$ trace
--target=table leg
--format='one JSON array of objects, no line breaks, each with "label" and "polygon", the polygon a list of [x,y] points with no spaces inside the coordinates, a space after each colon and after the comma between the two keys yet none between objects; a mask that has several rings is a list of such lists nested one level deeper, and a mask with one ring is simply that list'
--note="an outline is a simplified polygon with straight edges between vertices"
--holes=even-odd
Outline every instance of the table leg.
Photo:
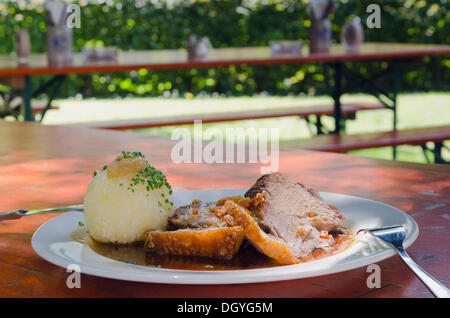
[{"label": "table leg", "polygon": [[334,65],[333,63],[334,69],[334,86],[333,91],[334,109],[335,129],[333,133],[338,134],[340,133],[341,129],[342,112],[341,111],[341,100],[340,100],[342,93],[342,63],[335,63]]},{"label": "table leg", "polygon": [[31,103],[32,98],[36,98],[42,93],[46,92],[48,96],[48,100],[45,108],[44,108],[41,113],[40,123],[44,117],[46,113],[50,108],[52,102],[59,92],[60,88],[64,81],[67,75],[57,75],[39,87],[36,91],[32,92],[31,83],[31,77],[25,77],[25,82],[21,93],[23,102],[21,108],[21,113],[25,121],[35,121],[32,110]]},{"label": "table leg", "polygon": [[425,144],[421,146],[423,150],[424,156],[427,162],[427,163],[431,163],[430,159],[428,157],[427,152],[429,152],[433,153],[434,157],[434,163],[445,164],[450,164],[450,162],[443,159],[442,152],[443,147],[449,149],[441,142],[435,142],[433,148],[431,149]]},{"label": "table leg", "polygon": [[321,116],[320,115],[316,115],[316,123],[315,121],[317,131],[317,135],[321,135],[325,133],[323,131],[322,128]]},{"label": "table leg", "polygon": [[25,121],[34,121],[33,114],[32,116],[31,103],[32,94],[31,87],[31,78],[27,75],[25,78],[25,85],[22,94],[23,103],[22,104],[22,114]]},{"label": "table leg", "polygon": [[444,147],[443,143],[436,142],[434,145],[433,151],[434,155],[434,163],[445,164],[450,164],[450,162],[445,160],[444,159],[442,155],[442,150]]},{"label": "table leg", "polygon": [[[399,62],[395,61],[393,63],[393,90],[392,101],[393,121],[393,131],[397,130],[397,94],[399,82],[399,78],[398,63]],[[393,146],[393,159],[395,160],[397,157],[397,151],[396,146]]]},{"label": "table leg", "polygon": [[[360,91],[370,94],[377,98],[385,107],[393,112],[393,131],[397,130],[397,124],[398,120],[397,111],[397,94],[399,86],[399,60],[393,60],[390,67],[383,71],[370,77],[365,77],[352,71],[349,69],[341,69],[347,81],[352,83],[351,87],[346,87],[347,90],[355,91],[355,87]],[[391,86],[387,91],[377,86],[376,80],[389,75],[391,79]],[[394,145],[392,148],[393,159],[395,160],[397,156],[397,150]],[[335,109],[336,105],[337,97],[335,97]],[[336,87],[340,89],[340,86]],[[336,92],[336,96],[338,96]],[[341,93],[342,95],[342,88]]]},{"label": "table leg", "polygon": [[[59,92],[59,90],[61,86],[66,78],[66,75],[59,75],[57,76],[56,76],[40,89],[37,92],[33,93],[33,96],[37,95],[42,91],[49,90],[48,95],[48,101],[46,107],[42,110],[40,118],[40,120],[38,121],[42,122],[47,111],[50,109],[52,102]],[[53,86],[51,90],[51,92],[49,88],[51,86]]]}]

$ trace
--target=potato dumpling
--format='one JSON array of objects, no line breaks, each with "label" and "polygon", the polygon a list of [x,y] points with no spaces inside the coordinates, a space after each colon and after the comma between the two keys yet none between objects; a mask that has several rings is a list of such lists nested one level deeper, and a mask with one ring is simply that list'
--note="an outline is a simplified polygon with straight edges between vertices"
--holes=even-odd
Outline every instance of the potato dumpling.
[{"label": "potato dumpling", "polygon": [[174,207],[171,199],[172,195],[171,188],[162,172],[149,165],[144,156],[139,152],[122,152],[109,166],[105,166],[102,171],[95,171],[92,180],[88,186],[84,202],[85,218],[87,229],[91,237],[100,242],[122,244],[131,243],[144,240],[144,233],[149,230],[163,230],[167,227],[168,218],[174,214]]}]

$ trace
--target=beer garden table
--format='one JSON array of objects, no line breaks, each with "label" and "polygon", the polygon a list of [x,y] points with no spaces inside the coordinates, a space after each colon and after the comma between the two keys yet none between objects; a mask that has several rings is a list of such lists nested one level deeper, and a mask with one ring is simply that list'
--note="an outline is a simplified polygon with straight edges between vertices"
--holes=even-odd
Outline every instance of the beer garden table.
[{"label": "beer garden table", "polygon": [[[254,164],[176,164],[170,160],[171,149],[175,142],[167,138],[124,132],[65,126],[50,126],[27,122],[7,122],[0,119],[0,211],[20,209],[36,209],[81,203],[93,171],[106,164],[123,150],[142,151],[153,165],[164,171],[175,190],[242,188],[250,187],[259,175],[259,167]],[[220,297],[427,297],[433,296],[416,276],[408,269],[397,255],[379,263],[381,270],[381,288],[369,289],[366,284],[369,273],[363,268],[319,277],[268,283],[207,286],[191,285],[147,284],[109,279],[81,274],[81,288],[68,289],[66,285],[68,274],[64,268],[60,268],[40,258],[33,250],[30,243],[33,232],[42,224],[56,216],[47,214],[0,222],[0,297]],[[299,150],[289,150],[280,152],[280,172],[294,180],[313,185],[317,190],[354,195],[387,203],[404,211],[416,220],[420,229],[418,238],[408,251],[420,266],[446,285],[450,286],[450,237],[449,233],[450,179],[450,167],[442,165],[428,165],[371,159],[347,155]]]},{"label": "beer garden table", "polygon": [[[379,99],[384,106],[394,112],[393,129],[396,130],[397,114],[396,109],[399,71],[397,66],[400,62],[422,58],[426,56],[445,55],[450,54],[450,45],[381,43],[367,43],[362,45],[360,52],[347,53],[342,45],[334,45],[328,53],[309,53],[308,48],[304,47],[301,55],[273,55],[269,47],[220,48],[212,50],[204,60],[195,60],[189,59],[186,50],[160,50],[119,52],[117,60],[86,60],[81,53],[75,53],[71,64],[57,66],[49,65],[46,54],[32,54],[27,65],[19,65],[16,56],[0,56],[0,78],[21,78],[24,82],[24,87],[22,92],[23,102],[22,112],[25,120],[29,121],[33,120],[31,108],[31,98],[49,90],[49,100],[41,118],[50,107],[51,102],[65,77],[69,74],[121,72],[142,69],[155,70],[169,70],[216,67],[224,67],[232,65],[265,65],[315,63],[328,63],[334,70],[334,84],[332,96],[334,103],[335,133],[340,132],[342,126],[341,97],[345,92],[359,90],[373,95]],[[345,67],[345,62],[353,61],[367,62],[376,61],[386,61],[390,66],[367,79],[361,74],[354,74]],[[55,76],[46,83],[33,91],[30,80],[31,76],[41,76],[50,75]],[[384,91],[377,86],[376,81],[387,76],[392,76],[392,87],[390,91]],[[349,85],[344,87],[343,78],[348,79]]]}]

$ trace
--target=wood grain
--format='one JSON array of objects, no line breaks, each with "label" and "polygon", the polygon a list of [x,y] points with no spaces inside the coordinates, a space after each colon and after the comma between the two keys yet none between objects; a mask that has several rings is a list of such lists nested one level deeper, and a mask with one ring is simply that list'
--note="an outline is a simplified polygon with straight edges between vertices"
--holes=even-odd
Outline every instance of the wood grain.
[{"label": "wood grain", "polygon": [[[44,126],[33,123],[20,123],[0,121],[0,210],[44,208],[82,202],[85,191],[94,169],[101,167],[115,157],[121,150],[142,151],[148,156],[152,164],[165,171],[171,184],[177,189],[202,189],[250,187],[259,175],[259,165],[243,164],[174,164],[170,159],[171,148],[175,141],[169,139],[132,133],[72,127]],[[43,215],[23,218],[19,220],[0,222],[0,297],[432,297],[430,293],[396,256],[380,263],[382,285],[380,289],[367,289],[366,284],[367,274],[363,268],[336,274],[298,280],[270,283],[210,286],[150,284],[129,282],[82,275],[81,289],[67,289],[66,284],[67,274],[65,270],[47,262],[36,255],[30,245],[32,233],[42,224],[56,215]],[[319,190],[355,195],[387,203],[401,209],[413,217],[419,223],[420,231],[418,239],[408,250],[417,263],[449,287],[450,242],[449,227],[450,185],[450,170],[448,166],[405,163],[368,159],[346,155],[298,150],[281,152],[280,161],[280,171],[292,179],[313,185]]]}]

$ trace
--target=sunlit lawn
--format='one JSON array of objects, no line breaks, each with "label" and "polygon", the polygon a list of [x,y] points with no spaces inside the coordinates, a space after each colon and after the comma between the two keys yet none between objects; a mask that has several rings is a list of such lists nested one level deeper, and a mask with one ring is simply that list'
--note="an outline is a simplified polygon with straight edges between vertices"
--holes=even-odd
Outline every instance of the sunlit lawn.
[{"label": "sunlit lawn", "polygon": [[[254,96],[250,97],[240,97],[166,98],[138,98],[116,99],[61,100],[54,102],[59,106],[59,110],[50,110],[44,120],[44,124],[60,124],[80,122],[146,118],[162,116],[219,112],[248,111],[255,109],[270,109],[279,107],[322,105],[331,103],[331,99],[327,97],[313,97],[299,96],[287,97]],[[398,103],[399,129],[446,125],[450,125],[450,93],[419,93],[399,95]],[[308,138],[311,134],[305,121],[295,117],[278,118],[240,121],[209,124],[204,124],[203,129],[213,126],[221,129],[243,127],[278,127],[281,140],[301,138]],[[346,128],[349,134],[364,132],[386,131],[392,129],[392,112],[388,110],[360,111],[356,119],[348,121]],[[412,146],[400,146],[398,150],[398,160],[418,162],[426,162],[421,148]],[[392,150],[388,148],[377,148],[350,152],[351,154],[370,157],[388,159],[392,159]],[[136,132],[154,135],[170,136],[175,126],[138,130]],[[375,101],[372,97],[363,95],[352,95],[343,97],[343,102],[362,101]],[[324,122],[328,127],[333,128],[333,118],[324,118]],[[446,159],[450,159],[450,152],[444,149],[444,155]],[[184,126],[192,130],[192,124]]]}]

